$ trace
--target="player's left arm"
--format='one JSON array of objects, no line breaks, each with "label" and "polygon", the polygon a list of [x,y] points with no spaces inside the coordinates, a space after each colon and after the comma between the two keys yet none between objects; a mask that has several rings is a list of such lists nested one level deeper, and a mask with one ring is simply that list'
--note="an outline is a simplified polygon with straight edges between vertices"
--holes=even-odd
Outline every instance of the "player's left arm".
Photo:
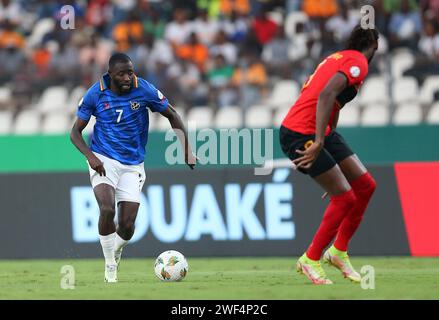
[{"label": "player's left arm", "polygon": [[165,110],[160,113],[168,119],[172,127],[176,133],[180,141],[185,152],[185,161],[188,166],[193,170],[196,163],[197,158],[193,153],[190,145],[188,139],[187,131],[183,122],[180,116],[171,104],[168,104],[168,106]]}]

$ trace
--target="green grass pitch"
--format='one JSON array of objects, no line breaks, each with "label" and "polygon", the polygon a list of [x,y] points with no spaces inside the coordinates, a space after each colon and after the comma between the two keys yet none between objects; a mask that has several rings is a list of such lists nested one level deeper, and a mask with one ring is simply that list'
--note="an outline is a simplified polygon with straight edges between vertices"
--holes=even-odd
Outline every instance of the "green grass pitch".
[{"label": "green grass pitch", "polygon": [[[0,299],[172,299],[178,300],[193,299],[197,300],[210,299],[260,299],[264,300],[279,299],[439,299],[439,258],[385,257],[362,257],[351,259],[358,272],[363,265],[372,265],[375,270],[375,289],[363,290],[359,284],[354,284],[344,279],[338,271],[328,266],[324,265],[328,275],[335,283],[330,286],[314,286],[302,275],[297,274],[294,269],[295,258],[189,258],[189,271],[187,276],[182,282],[168,283],[159,281],[155,276],[153,270],[153,259],[123,259],[119,273],[119,283],[106,285],[103,281],[103,259],[51,260],[0,260]],[[62,265],[72,265],[75,271],[75,288],[71,290],[60,289]]]}]

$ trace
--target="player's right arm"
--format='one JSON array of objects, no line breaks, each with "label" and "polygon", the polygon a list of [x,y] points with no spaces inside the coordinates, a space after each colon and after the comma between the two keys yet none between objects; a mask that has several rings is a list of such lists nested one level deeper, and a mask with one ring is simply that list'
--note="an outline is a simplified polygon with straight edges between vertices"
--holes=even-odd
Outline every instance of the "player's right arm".
[{"label": "player's right arm", "polygon": [[75,122],[73,126],[70,134],[70,138],[72,142],[75,146],[86,158],[91,168],[96,171],[102,176],[106,175],[105,169],[102,162],[99,158],[97,158],[87,145],[83,138],[82,132],[87,125],[89,121],[84,120],[78,117]]},{"label": "player's right arm", "polygon": [[293,161],[296,165],[298,167],[309,169],[317,158],[324,144],[325,132],[326,128],[328,125],[334,106],[337,97],[344,89],[347,85],[348,81],[344,74],[337,72],[329,81],[321,93],[320,93],[317,105],[316,118],[316,131],[314,143],[304,151],[296,150],[301,156]]},{"label": "player's right arm", "polygon": [[77,114],[77,118],[73,126],[70,134],[70,138],[72,142],[75,146],[86,158],[91,168],[96,171],[102,176],[105,176],[106,174],[103,164],[95,155],[90,149],[84,140],[82,134],[82,132],[87,125],[96,108],[97,98],[96,89],[93,85],[87,92],[84,97],[80,101],[78,107]]}]

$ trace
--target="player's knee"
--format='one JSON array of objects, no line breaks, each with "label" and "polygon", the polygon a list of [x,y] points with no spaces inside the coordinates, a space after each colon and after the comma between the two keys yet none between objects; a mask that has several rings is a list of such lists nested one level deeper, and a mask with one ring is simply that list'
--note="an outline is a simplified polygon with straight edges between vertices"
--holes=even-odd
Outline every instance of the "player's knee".
[{"label": "player's knee", "polygon": [[354,206],[357,201],[357,197],[355,193],[354,193],[352,189],[344,193],[344,195],[343,199],[346,205],[349,206]]},{"label": "player's knee", "polygon": [[134,233],[135,229],[134,223],[130,224],[122,225],[119,224],[119,232],[122,237],[126,240],[130,240],[132,237]]},{"label": "player's knee", "polygon": [[368,177],[367,188],[371,196],[373,194],[376,189],[377,185],[375,180],[372,175],[369,174]]},{"label": "player's knee", "polygon": [[353,206],[354,206],[357,200],[357,198],[353,190],[351,189],[335,196],[332,196],[331,199],[332,202],[337,203],[342,206],[346,208],[344,209],[348,209]]},{"label": "player's knee", "polygon": [[373,194],[376,189],[377,185],[375,180],[371,174],[369,173],[367,173],[364,177],[362,186],[361,190],[362,189],[360,193],[362,197],[369,199]]},{"label": "player's knee", "polygon": [[126,219],[126,220],[119,221],[119,229],[123,231],[125,234],[134,233],[135,223],[135,222],[130,219]]},{"label": "player's knee", "polygon": [[100,207],[100,214],[106,218],[108,218],[113,219],[115,215],[115,208],[114,208],[111,206],[104,205]]}]

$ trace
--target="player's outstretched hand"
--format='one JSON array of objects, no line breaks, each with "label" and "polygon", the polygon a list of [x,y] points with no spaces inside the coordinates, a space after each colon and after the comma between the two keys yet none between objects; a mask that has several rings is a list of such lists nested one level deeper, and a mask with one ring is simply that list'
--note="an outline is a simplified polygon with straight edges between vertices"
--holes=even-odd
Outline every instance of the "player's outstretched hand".
[{"label": "player's outstretched hand", "polygon": [[88,159],[89,164],[92,169],[99,173],[100,176],[106,176],[106,173],[103,162],[98,158],[94,155],[92,157],[91,155]]},{"label": "player's outstretched hand", "polygon": [[317,143],[313,142],[305,151],[300,150],[296,150],[297,153],[301,155],[301,156],[294,160],[293,162],[298,168],[309,169],[317,158],[322,148],[322,144]]},{"label": "player's outstretched hand", "polygon": [[194,154],[190,153],[188,153],[187,155],[186,153],[185,160],[186,164],[193,170],[195,166],[198,159]]}]

